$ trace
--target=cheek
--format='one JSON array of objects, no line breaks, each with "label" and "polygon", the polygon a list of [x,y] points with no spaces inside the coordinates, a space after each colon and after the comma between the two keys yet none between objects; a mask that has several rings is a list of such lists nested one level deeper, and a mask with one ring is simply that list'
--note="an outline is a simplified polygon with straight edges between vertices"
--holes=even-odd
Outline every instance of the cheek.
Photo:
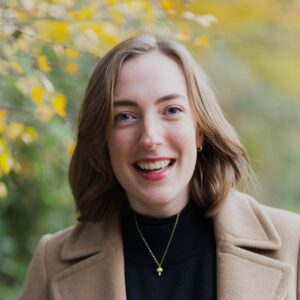
[{"label": "cheek", "polygon": [[126,156],[130,153],[130,149],[134,144],[133,136],[126,131],[125,130],[119,131],[120,130],[117,131],[112,133],[112,134],[108,142],[108,147],[109,153],[112,163],[115,161],[121,162],[122,158],[122,157]]},{"label": "cheek", "polygon": [[190,147],[188,146],[193,147],[195,144],[196,146],[196,130],[193,124],[184,124],[186,125],[175,127],[172,130],[172,132],[169,136],[170,140],[171,139],[178,144],[185,148]]}]

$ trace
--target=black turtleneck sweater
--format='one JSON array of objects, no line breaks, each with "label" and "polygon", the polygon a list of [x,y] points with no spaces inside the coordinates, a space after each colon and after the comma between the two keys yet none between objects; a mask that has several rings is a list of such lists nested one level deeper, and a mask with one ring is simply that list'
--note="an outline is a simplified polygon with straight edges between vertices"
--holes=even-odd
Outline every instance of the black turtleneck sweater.
[{"label": "black turtleneck sweater", "polygon": [[[137,230],[135,223],[133,210],[128,206],[123,209],[122,218],[122,231],[124,248],[126,292],[128,300],[145,300],[149,299],[176,300],[187,300],[191,299],[212,300],[216,300],[216,253],[213,224],[212,219],[205,217],[204,212],[192,201],[182,210],[174,235],[162,266],[163,272],[159,278],[156,272],[157,266]],[[176,220],[176,216],[158,219],[142,216],[137,213],[137,219],[140,229],[156,258],[160,261],[169,239]]]}]

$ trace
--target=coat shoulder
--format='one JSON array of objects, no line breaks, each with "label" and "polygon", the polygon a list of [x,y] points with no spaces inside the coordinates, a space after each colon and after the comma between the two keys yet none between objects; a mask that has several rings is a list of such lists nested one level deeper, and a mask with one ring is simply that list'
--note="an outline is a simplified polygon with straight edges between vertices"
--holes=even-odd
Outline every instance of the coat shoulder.
[{"label": "coat shoulder", "polygon": [[300,241],[300,215],[296,213],[277,208],[271,207],[265,205],[261,205],[264,210],[271,220],[273,224],[280,236],[282,240],[286,243],[290,243],[294,245],[298,245],[299,249]]},{"label": "coat shoulder", "polygon": [[[53,234],[47,234],[42,237],[39,242],[29,266],[24,284],[20,295],[19,300],[38,299],[48,299],[47,292],[48,283],[50,278],[54,276],[57,272],[65,267],[60,257],[60,253],[62,246],[72,230],[72,228],[68,228]],[[52,259],[54,263],[50,264]]]},{"label": "coat shoulder", "polygon": [[81,231],[84,224],[79,223],[70,227],[51,234],[45,234],[40,240],[36,248],[28,269],[24,284],[20,295],[19,300],[38,299],[48,299],[47,292],[49,283],[53,277],[74,263],[74,261],[63,258],[63,249],[74,233],[76,234]]},{"label": "coat shoulder", "polygon": [[40,242],[48,244],[47,245],[47,247],[61,249],[63,245],[67,238],[69,238],[69,237],[76,226],[77,225],[73,225],[73,226],[60,230],[54,233],[50,233],[46,234],[42,237]]},{"label": "coat shoulder", "polygon": [[300,215],[294,212],[289,211],[282,209],[269,206],[259,202],[254,198],[250,195],[235,191],[232,196],[237,200],[245,203],[252,208],[253,212],[261,211],[271,222],[274,227],[279,235],[284,244],[288,243],[289,240],[294,246],[297,245],[299,249],[300,239]]},{"label": "coat shoulder", "polygon": [[274,225],[281,226],[287,229],[288,231],[288,228],[296,230],[298,234],[300,231],[300,215],[295,212],[293,212],[279,208],[269,206],[256,200],[255,198],[247,194],[241,192],[235,191],[233,193],[234,197],[238,198],[240,202],[241,201],[247,202],[251,207],[256,207],[263,210],[268,217],[270,218]]},{"label": "coat shoulder", "polygon": [[288,227],[293,227],[298,230],[299,233],[300,229],[300,215],[294,212],[289,211],[278,208],[268,206],[261,204],[263,208],[273,221],[275,223],[279,223]]},{"label": "coat shoulder", "polygon": [[295,230],[297,234],[298,232],[298,236],[300,239],[300,215],[294,212],[293,212],[279,208],[272,207],[262,203],[258,202],[257,200],[250,196],[245,194],[239,193],[245,196],[244,197],[244,198],[251,203],[254,203],[258,205],[268,216],[272,221],[273,224],[277,227],[282,227],[289,231],[289,230]]}]

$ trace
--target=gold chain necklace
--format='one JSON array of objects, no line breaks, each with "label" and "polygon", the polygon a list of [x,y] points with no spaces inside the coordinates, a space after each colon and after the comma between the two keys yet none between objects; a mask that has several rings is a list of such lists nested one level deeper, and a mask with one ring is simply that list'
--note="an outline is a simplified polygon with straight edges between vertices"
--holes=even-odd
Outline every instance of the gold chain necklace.
[{"label": "gold chain necklace", "polygon": [[134,214],[135,222],[137,230],[140,236],[149,252],[155,262],[157,266],[156,271],[159,277],[161,275],[163,271],[162,265],[169,248],[171,242],[177,226],[180,214],[179,212],[176,217],[176,220],[171,234],[165,250],[160,262],[158,261],[150,247],[147,242],[140,229],[137,221],[136,214]]}]

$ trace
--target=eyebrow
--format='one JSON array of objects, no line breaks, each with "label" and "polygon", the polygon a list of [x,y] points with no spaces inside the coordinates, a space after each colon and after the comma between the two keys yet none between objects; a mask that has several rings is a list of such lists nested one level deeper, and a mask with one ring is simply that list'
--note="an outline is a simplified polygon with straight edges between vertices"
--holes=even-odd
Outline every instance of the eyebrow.
[{"label": "eyebrow", "polygon": [[[186,99],[186,97],[180,94],[171,94],[163,96],[158,99],[157,100],[155,104],[159,104],[163,102],[172,100],[177,99]],[[127,106],[136,107],[138,106],[136,102],[132,100],[126,99],[120,99],[115,101],[114,102],[114,107]]]}]

